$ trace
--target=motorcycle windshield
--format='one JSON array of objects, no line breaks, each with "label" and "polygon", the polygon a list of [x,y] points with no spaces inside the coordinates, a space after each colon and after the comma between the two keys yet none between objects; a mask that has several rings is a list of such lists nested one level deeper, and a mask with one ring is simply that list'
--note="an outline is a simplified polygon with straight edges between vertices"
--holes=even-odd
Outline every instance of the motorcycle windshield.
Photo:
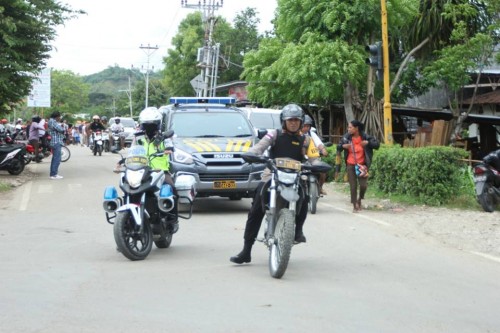
[{"label": "motorcycle windshield", "polygon": [[144,146],[139,145],[135,145],[135,146],[130,147],[128,154],[125,160],[125,165],[128,169],[135,170],[141,169],[149,165],[149,161]]}]

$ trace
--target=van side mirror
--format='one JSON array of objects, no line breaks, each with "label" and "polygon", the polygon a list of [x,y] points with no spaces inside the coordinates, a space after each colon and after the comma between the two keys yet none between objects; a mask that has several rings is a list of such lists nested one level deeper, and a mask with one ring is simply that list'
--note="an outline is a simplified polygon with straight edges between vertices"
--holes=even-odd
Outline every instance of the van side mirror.
[{"label": "van side mirror", "polygon": [[268,132],[267,129],[259,129],[257,135],[259,139],[262,139],[267,133]]}]

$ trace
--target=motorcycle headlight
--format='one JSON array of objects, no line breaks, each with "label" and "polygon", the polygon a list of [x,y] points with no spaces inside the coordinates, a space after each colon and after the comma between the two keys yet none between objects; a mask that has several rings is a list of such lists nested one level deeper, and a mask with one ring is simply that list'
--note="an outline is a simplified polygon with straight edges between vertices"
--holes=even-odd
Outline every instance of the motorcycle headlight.
[{"label": "motorcycle headlight", "polygon": [[289,185],[294,184],[298,174],[296,173],[289,173],[278,170],[278,172],[277,173],[279,182]]},{"label": "motorcycle headlight", "polygon": [[139,169],[141,170],[126,170],[126,178],[128,183],[132,188],[136,188],[140,186],[142,181],[143,176],[145,171],[144,169]]},{"label": "motorcycle headlight", "polygon": [[177,148],[176,147],[173,153],[173,160],[178,163],[187,164],[193,164],[194,162],[193,160],[192,155]]}]

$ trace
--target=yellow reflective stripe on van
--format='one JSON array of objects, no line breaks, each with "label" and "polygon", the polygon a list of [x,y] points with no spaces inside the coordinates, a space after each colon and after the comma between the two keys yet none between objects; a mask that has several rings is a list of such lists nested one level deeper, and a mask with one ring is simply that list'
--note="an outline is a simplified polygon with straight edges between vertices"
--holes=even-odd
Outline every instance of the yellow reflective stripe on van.
[{"label": "yellow reflective stripe on van", "polygon": [[205,141],[202,143],[211,148],[210,151],[213,151],[220,152],[223,150],[218,146],[209,141],[205,142]]},{"label": "yellow reflective stripe on van", "polygon": [[247,151],[248,151],[251,146],[252,142],[249,140],[248,140],[243,147],[242,151],[246,152]]},{"label": "yellow reflective stripe on van", "polygon": [[184,143],[188,146],[194,149],[199,152],[203,152],[205,150],[202,147],[197,144],[196,143],[185,140]]},{"label": "yellow reflective stripe on van", "polygon": [[236,152],[241,151],[245,152],[246,150],[247,152],[250,147],[252,142],[249,140],[246,141],[242,140],[238,140],[236,141],[232,140],[228,140],[228,142],[226,146],[226,150],[224,151],[232,151]]}]

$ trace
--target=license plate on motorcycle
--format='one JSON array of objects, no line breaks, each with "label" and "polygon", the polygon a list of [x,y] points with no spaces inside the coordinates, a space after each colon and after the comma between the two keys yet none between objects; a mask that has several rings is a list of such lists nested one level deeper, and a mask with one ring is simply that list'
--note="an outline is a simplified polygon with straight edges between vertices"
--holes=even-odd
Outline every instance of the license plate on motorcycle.
[{"label": "license plate on motorcycle", "polygon": [[275,161],[277,167],[279,168],[290,169],[300,171],[301,169],[301,164],[299,161],[283,158],[276,158]]},{"label": "license plate on motorcycle", "polygon": [[487,179],[486,175],[482,175],[480,176],[474,176],[474,181],[477,182],[482,181],[486,181],[486,177]]},{"label": "license plate on motorcycle", "polygon": [[213,188],[216,189],[234,189],[236,188],[236,184],[235,180],[223,180],[221,181],[214,181],[213,184]]}]

